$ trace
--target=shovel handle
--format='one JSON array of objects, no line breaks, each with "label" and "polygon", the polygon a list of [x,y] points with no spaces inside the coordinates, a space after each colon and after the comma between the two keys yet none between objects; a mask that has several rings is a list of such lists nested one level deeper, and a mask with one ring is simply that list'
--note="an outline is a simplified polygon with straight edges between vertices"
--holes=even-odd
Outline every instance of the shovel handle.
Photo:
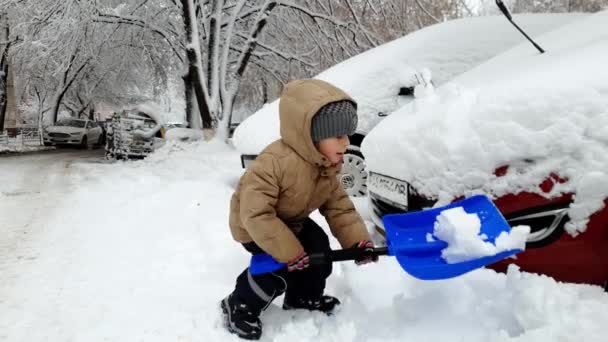
[{"label": "shovel handle", "polygon": [[[360,257],[373,256],[389,255],[389,251],[387,247],[380,247],[376,248],[369,248],[365,249],[359,248],[351,248],[339,250],[334,250],[323,253],[313,253],[309,255],[311,265],[312,264],[325,264],[339,261],[354,260]],[[249,271],[252,275],[256,275],[273,272],[286,267],[286,264],[276,261],[268,254],[259,254],[252,256]]]},{"label": "shovel handle", "polygon": [[354,248],[343,249],[339,250],[333,250],[323,253],[314,253],[309,255],[311,264],[324,264],[341,261],[356,260],[354,259],[363,258],[369,256],[381,256],[389,254],[388,247],[366,248],[367,249],[354,247]]}]

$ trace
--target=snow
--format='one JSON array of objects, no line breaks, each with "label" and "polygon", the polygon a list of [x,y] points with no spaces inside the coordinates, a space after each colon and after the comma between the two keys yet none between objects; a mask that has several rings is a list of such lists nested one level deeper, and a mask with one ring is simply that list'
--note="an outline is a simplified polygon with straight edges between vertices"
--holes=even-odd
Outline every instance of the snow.
[{"label": "snow", "polygon": [[155,126],[145,131],[141,129],[137,129],[133,131],[134,135],[147,139],[153,138],[161,128],[164,122],[162,116],[162,111],[161,107],[156,104],[152,103],[147,103],[145,104],[141,104],[133,108],[134,111],[139,112],[143,112],[149,116],[156,124]]},{"label": "snow", "polygon": [[[37,171],[42,166],[35,156],[6,158],[0,162],[0,221],[30,215],[19,243],[0,252],[0,341],[242,341],[223,330],[218,304],[233,288],[235,279],[248,261],[248,253],[230,237],[228,225],[229,199],[242,172],[237,152],[225,144],[200,142],[188,143],[169,142],[145,160],[114,163],[72,161]],[[604,341],[608,330],[608,296],[600,287],[559,283],[548,277],[525,273],[512,266],[506,275],[483,269],[450,280],[426,282],[409,277],[391,257],[385,257],[377,263],[358,267],[351,262],[335,264],[333,274],[328,281],[327,293],[337,295],[342,301],[341,309],[333,317],[302,311],[284,312],[280,297],[263,315],[264,332],[262,341],[482,341]],[[46,182],[49,186],[30,193],[19,192],[35,181]],[[370,215],[366,200],[355,199],[362,216],[369,221]],[[312,217],[327,230],[327,224],[316,212]],[[12,206],[17,197],[24,206]],[[332,238],[333,248],[339,247]]]},{"label": "snow", "polygon": [[168,130],[165,134],[165,139],[170,140],[187,141],[191,141],[200,140],[204,139],[204,135],[203,131],[198,129],[185,128],[175,127],[177,128],[172,128]]},{"label": "snow", "polygon": [[[358,131],[364,134],[368,132],[382,119],[378,114],[389,114],[412,100],[412,96],[398,96],[400,87],[416,86],[423,78],[432,78],[434,85],[440,85],[476,65],[524,40],[520,33],[502,16],[487,16],[454,20],[427,27],[353,57],[330,68],[315,77],[332,83],[345,91],[358,102],[359,123]],[[278,100],[265,106],[242,122],[235,131],[234,138],[235,145],[242,154],[258,154],[266,145],[279,138]],[[584,16],[580,14],[526,14],[515,16],[515,20],[533,37]]]},{"label": "snow", "polygon": [[495,243],[486,240],[489,238],[484,234],[480,234],[481,228],[481,222],[479,216],[474,213],[468,213],[461,207],[455,207],[440,212],[435,222],[433,236],[448,243],[448,246],[442,250],[442,258],[449,263],[455,263],[462,262],[486,256],[492,256],[504,251],[515,249],[520,249],[524,251],[527,237],[530,232],[530,227],[526,226],[521,226],[513,227],[510,232],[503,232],[496,238]]},{"label": "snow", "polygon": [[[608,10],[585,17],[535,39],[548,52],[542,55],[526,42],[457,77],[453,81],[435,89],[434,93],[406,105],[379,124],[365,139],[362,148],[369,170],[406,181],[419,193],[439,199],[436,205],[445,204],[458,197],[481,193],[496,197],[527,190],[550,198],[565,193],[575,193],[574,202],[568,210],[570,220],[565,228],[573,235],[584,231],[590,215],[603,207],[608,194],[608,157],[606,127],[608,120],[608,70],[605,66],[608,49]],[[538,186],[553,171],[567,182],[557,183],[549,193],[544,193]],[[494,174],[495,169],[509,164],[506,175],[499,177]]]},{"label": "snow", "polygon": [[34,152],[38,151],[51,150],[55,148],[51,146],[44,146],[40,145],[40,141],[38,137],[29,135],[28,136],[20,135],[13,137],[9,137],[8,135],[0,133],[0,154],[17,153]]},{"label": "snow", "polygon": [[503,232],[496,238],[495,243],[498,252],[503,251],[518,249],[522,250],[525,249],[526,242],[529,235],[531,231],[529,226],[520,225],[518,226],[512,227],[510,232]]},{"label": "snow", "polygon": [[0,154],[9,153],[15,153],[34,152],[54,149],[54,147],[49,146],[31,145],[15,143],[10,143],[8,144],[0,144]]}]

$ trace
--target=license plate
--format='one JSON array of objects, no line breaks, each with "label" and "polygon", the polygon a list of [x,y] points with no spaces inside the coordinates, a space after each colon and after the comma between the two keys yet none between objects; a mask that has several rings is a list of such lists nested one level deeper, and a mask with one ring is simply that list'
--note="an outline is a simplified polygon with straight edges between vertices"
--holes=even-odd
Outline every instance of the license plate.
[{"label": "license plate", "polygon": [[372,173],[369,178],[367,183],[368,191],[378,196],[388,200],[406,208],[408,203],[407,197],[408,195],[408,185],[406,182],[393,178],[374,173]]}]

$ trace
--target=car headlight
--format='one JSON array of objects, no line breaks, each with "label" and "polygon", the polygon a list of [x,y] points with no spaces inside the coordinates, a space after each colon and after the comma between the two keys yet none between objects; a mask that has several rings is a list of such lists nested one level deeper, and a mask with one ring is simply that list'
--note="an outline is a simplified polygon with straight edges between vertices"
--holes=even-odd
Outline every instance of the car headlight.
[{"label": "car headlight", "polygon": [[77,132],[75,133],[70,133],[70,135],[75,136],[81,135],[81,133]]}]

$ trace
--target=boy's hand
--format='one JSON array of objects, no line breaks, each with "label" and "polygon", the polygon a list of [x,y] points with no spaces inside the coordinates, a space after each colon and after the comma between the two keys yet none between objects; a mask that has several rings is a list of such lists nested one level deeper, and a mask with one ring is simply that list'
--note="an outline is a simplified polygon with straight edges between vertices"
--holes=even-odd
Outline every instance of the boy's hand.
[{"label": "boy's hand", "polygon": [[307,253],[303,250],[298,255],[287,263],[289,272],[294,271],[299,271],[309,267],[310,263],[310,259]]},{"label": "boy's hand", "polygon": [[[378,256],[376,255],[365,255],[363,256],[355,259],[355,264],[360,265],[378,261]],[[367,240],[363,240],[358,243],[356,243],[353,247],[371,251],[374,247],[374,245],[372,241]]]}]

